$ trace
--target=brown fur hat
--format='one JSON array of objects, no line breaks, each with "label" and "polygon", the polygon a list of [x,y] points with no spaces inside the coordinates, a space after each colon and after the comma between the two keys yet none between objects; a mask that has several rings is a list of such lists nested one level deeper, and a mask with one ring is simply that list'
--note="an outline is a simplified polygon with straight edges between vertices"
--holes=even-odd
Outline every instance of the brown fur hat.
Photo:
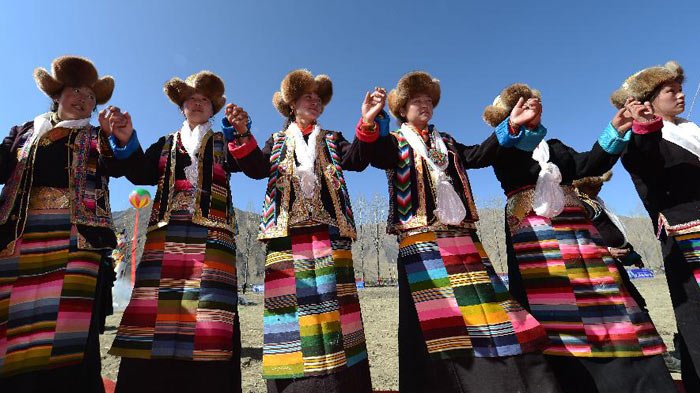
[{"label": "brown fur hat", "polygon": [[46,69],[39,67],[35,69],[33,75],[38,88],[51,98],[56,98],[62,91],[64,87],[88,87],[93,90],[97,104],[104,104],[111,98],[114,88],[114,79],[110,76],[104,76],[98,79],[98,73],[92,62],[86,58],[74,56],[62,56],[53,60],[50,74]]},{"label": "brown fur hat", "polygon": [[526,100],[535,97],[541,99],[541,94],[539,90],[531,89],[528,85],[521,83],[515,83],[503,89],[499,95],[494,99],[493,103],[485,108],[482,117],[485,122],[494,128],[510,115],[510,113],[521,97]]},{"label": "brown fur hat", "polygon": [[611,94],[611,100],[612,104],[619,109],[623,107],[625,102],[628,97],[632,97],[641,102],[649,101],[656,92],[658,88],[671,81],[675,81],[681,84],[684,82],[684,70],[676,61],[670,61],[662,66],[653,66],[640,71],[627,78],[620,88]]},{"label": "brown fur hat", "polygon": [[172,102],[181,107],[185,100],[195,93],[199,93],[209,98],[212,103],[214,114],[218,113],[226,102],[224,82],[219,76],[209,71],[201,71],[187,77],[184,81],[177,77],[175,77],[166,82],[164,86],[164,92]]},{"label": "brown fur hat", "polygon": [[612,171],[610,170],[599,176],[595,176],[587,177],[575,180],[571,184],[576,188],[588,186],[592,186],[599,185],[603,183],[608,182],[612,177]]},{"label": "brown fur hat", "polygon": [[387,98],[389,107],[392,113],[402,124],[406,119],[401,116],[400,112],[411,98],[418,94],[427,94],[432,100],[433,106],[436,107],[440,100],[441,92],[440,81],[434,78],[426,72],[422,71],[412,71],[402,76],[395,88],[391,90]]},{"label": "brown fur hat", "polygon": [[333,87],[332,82],[329,76],[321,74],[314,77],[310,71],[305,69],[299,69],[290,72],[285,76],[280,85],[280,90],[273,94],[272,102],[276,109],[285,117],[290,117],[292,113],[291,108],[291,104],[304,94],[314,92],[318,94],[324,107],[330,102],[333,94]]}]

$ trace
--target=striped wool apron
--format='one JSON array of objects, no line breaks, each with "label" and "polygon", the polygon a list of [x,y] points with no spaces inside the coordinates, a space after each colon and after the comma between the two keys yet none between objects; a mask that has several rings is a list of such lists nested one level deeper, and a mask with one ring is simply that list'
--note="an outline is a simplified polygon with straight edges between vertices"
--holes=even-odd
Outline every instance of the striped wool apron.
[{"label": "striped wool apron", "polygon": [[237,288],[235,246],[234,239],[229,232],[193,224],[191,214],[186,210],[172,211],[168,225],[148,233],[143,255],[136,272],[136,284],[109,354],[130,358],[153,359],[173,359],[199,361],[228,361],[232,355],[235,318],[237,311]]},{"label": "striped wool apron", "polygon": [[512,356],[540,350],[548,341],[544,330],[537,321],[514,300],[494,270],[474,230],[461,230],[418,233],[401,238],[398,263],[404,265],[410,289],[428,352],[432,358],[479,357],[499,357]]},{"label": "striped wool apron", "polygon": [[665,351],[665,347],[648,315],[644,312],[626,290],[613,259],[603,244],[599,234],[586,214],[585,210],[569,187],[565,187],[566,207],[562,213],[551,219],[536,215],[531,208],[532,188],[508,197],[507,217],[517,264],[532,314],[546,329],[550,339],[550,345],[543,353],[551,355],[589,357],[627,357],[656,355]]},{"label": "striped wool apron", "polygon": [[85,352],[91,321],[101,256],[99,252],[81,250],[77,248],[78,229],[71,224],[67,190],[43,188],[41,192],[33,188],[23,233],[16,243],[14,255],[0,259],[0,378],[24,373],[81,364]]},{"label": "striped wool apron", "polygon": [[265,297],[263,363],[263,377],[269,379],[287,379],[330,374],[353,366],[367,359],[364,330],[355,281],[350,239],[339,236],[337,228],[325,226],[291,229],[288,237],[268,240],[265,270]]}]

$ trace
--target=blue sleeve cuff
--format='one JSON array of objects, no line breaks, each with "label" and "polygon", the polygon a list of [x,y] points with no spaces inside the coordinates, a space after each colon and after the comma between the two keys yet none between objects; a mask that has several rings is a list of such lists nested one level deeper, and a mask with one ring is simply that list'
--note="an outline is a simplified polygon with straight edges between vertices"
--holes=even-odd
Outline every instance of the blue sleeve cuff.
[{"label": "blue sleeve cuff", "polygon": [[[222,130],[227,141],[232,141],[235,139],[235,135],[239,133],[238,132],[233,125],[231,125],[227,118],[223,116],[222,121]],[[252,128],[252,119],[249,118],[247,125],[249,132]]]},{"label": "blue sleeve cuff", "polygon": [[137,136],[136,130],[134,130],[128,142],[124,147],[119,147],[118,142],[114,135],[110,135],[109,139],[109,143],[112,150],[116,159],[127,159],[138,149],[140,145]]},{"label": "blue sleeve cuff", "polygon": [[498,125],[495,129],[495,133],[498,141],[501,146],[508,148],[513,147],[519,142],[523,135],[523,127],[521,126],[518,135],[511,135],[509,127],[509,117],[508,117]]},{"label": "blue sleeve cuff", "polygon": [[630,140],[631,136],[631,131],[626,132],[622,138],[618,132],[610,122],[599,137],[598,140],[599,145],[609,154],[613,155],[617,155],[621,154]]},{"label": "blue sleeve cuff", "polygon": [[379,125],[380,137],[389,135],[390,131],[390,118],[385,110],[384,111],[383,109],[379,115],[375,117],[375,122]]},{"label": "blue sleeve cuff", "polygon": [[547,129],[540,123],[537,128],[533,130],[521,127],[521,132],[522,136],[520,140],[516,143],[515,147],[523,151],[532,152],[539,144],[545,137],[547,133]]}]

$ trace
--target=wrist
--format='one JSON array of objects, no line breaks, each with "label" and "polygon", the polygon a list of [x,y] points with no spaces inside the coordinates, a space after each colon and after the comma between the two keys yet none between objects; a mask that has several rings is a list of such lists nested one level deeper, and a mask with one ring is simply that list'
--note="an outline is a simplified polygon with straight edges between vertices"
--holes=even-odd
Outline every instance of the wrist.
[{"label": "wrist", "polygon": [[376,127],[376,123],[374,119],[375,118],[369,119],[364,118],[366,117],[362,117],[361,122],[360,128],[364,131],[368,131],[371,132],[375,131]]}]

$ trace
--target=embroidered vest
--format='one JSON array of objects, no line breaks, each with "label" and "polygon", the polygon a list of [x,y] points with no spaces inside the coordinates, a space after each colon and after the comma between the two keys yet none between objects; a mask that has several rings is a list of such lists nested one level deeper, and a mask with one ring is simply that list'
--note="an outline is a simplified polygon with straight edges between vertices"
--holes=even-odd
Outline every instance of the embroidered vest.
[{"label": "embroidered vest", "polygon": [[[236,233],[235,218],[230,187],[230,174],[226,169],[227,156],[228,152],[226,142],[222,133],[209,131],[204,136],[198,152],[198,184],[195,185],[195,205],[192,222],[200,225],[227,230],[234,234]],[[162,150],[158,165],[160,175],[149,221],[148,231],[168,225],[172,209],[169,202],[173,200],[175,192],[175,171],[177,151],[177,143],[175,143],[176,132],[168,136]],[[204,161],[212,161],[212,167],[204,168]]]},{"label": "embroidered vest", "polygon": [[[399,129],[391,134],[397,139],[399,160],[396,168],[386,171],[389,189],[390,204],[387,229],[387,233],[396,234],[403,232],[415,232],[447,229],[447,226],[439,222],[432,211],[428,211],[430,207],[426,197],[435,198],[436,194],[429,175],[429,167],[419,155],[414,152]],[[452,169],[456,171],[458,179],[452,178],[452,183],[467,209],[467,214],[463,222],[456,226],[450,227],[465,228],[475,228],[474,223],[479,220],[468,178],[459,158],[455,152],[454,140],[448,134],[441,134],[448,149],[448,158],[450,162],[448,172]],[[434,199],[430,204],[433,208],[437,205]],[[431,190],[429,195],[426,190]]]},{"label": "embroidered vest", "polygon": [[[70,202],[70,216],[72,224],[113,229],[108,187],[110,178],[100,172],[99,163],[99,156],[112,157],[113,153],[106,140],[101,135],[99,128],[90,126],[82,128],[70,130],[68,145],[72,147],[72,153],[69,157],[69,189],[73,196]],[[34,139],[29,135],[24,145],[17,150],[17,164],[5,185],[0,196],[0,225],[17,220],[18,215],[26,215],[33,179],[33,167],[39,142],[51,132],[47,132],[44,136]],[[92,247],[80,236],[78,247],[88,249]],[[13,253],[14,249],[14,240],[8,246],[5,252]],[[23,228],[16,227],[16,236],[21,235]]]},{"label": "embroidered vest", "polygon": [[[318,137],[324,139],[317,144],[318,152],[316,166],[319,184],[326,186],[331,197],[335,220],[325,211],[320,191],[308,200],[301,196],[299,181],[294,174],[295,163],[292,138],[288,138],[284,131],[273,133],[273,145],[270,157],[271,167],[261,216],[259,240],[283,237],[288,236],[288,228],[295,225],[306,216],[312,221],[318,224],[326,224],[339,227],[341,237],[356,238],[356,232],[350,199],[340,162],[341,158],[337,151],[337,134],[331,131],[324,130]],[[316,212],[309,218],[308,212]],[[292,198],[292,189],[294,189],[294,198]]]}]

